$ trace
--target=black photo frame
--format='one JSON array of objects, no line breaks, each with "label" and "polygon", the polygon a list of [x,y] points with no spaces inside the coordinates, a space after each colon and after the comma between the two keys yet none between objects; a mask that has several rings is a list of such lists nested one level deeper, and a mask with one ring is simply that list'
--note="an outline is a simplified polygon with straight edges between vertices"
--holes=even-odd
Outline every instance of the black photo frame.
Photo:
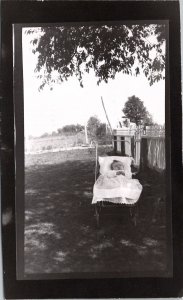
[{"label": "black photo frame", "polygon": [[[180,14],[178,1],[121,1],[47,1],[43,2],[31,1],[4,1],[2,5],[2,17],[1,21],[2,33],[2,126],[2,147],[1,151],[2,163],[2,221],[5,215],[9,216],[9,221],[3,221],[2,229],[3,267],[5,298],[9,299],[16,298],[22,299],[45,298],[119,298],[170,297],[180,297],[182,293],[182,217],[182,202],[181,195],[182,191],[181,170],[181,84],[180,41]],[[172,200],[167,208],[167,213],[172,219],[172,224],[168,224],[169,228],[168,232],[173,234],[168,237],[173,249],[169,254],[170,260],[170,273],[167,272],[167,277],[138,277],[122,278],[114,275],[109,278],[103,275],[71,278],[44,278],[40,277],[35,280],[23,276],[24,270],[22,242],[17,243],[17,239],[23,239],[24,206],[20,205],[24,191],[23,177],[24,171],[23,159],[24,155],[24,134],[23,121],[24,117],[23,104],[23,82],[22,63],[20,53],[22,37],[21,32],[21,27],[33,24],[76,22],[108,22],[127,21],[129,20],[165,22],[168,29],[167,43],[169,44],[167,57],[168,61],[166,79],[166,120],[166,143],[167,171],[169,175],[166,181],[168,196]],[[173,255],[173,266],[171,261]]]}]

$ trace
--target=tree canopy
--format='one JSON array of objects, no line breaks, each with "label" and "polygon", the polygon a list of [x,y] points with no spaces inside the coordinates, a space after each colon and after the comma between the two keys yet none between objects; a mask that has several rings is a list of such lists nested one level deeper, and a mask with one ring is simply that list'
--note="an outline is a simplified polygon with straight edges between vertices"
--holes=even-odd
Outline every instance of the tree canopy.
[{"label": "tree canopy", "polygon": [[56,131],[58,131],[58,134],[77,134],[77,133],[82,131],[84,130],[84,126],[83,126],[79,124],[68,124],[70,125],[66,125],[61,128],[60,128]]},{"label": "tree canopy", "polygon": [[108,127],[106,124],[107,123],[102,123],[96,115],[90,117],[87,123],[87,131],[91,140],[100,141],[103,139],[105,139],[109,136],[109,132]]},{"label": "tree canopy", "polygon": [[148,125],[152,124],[152,117],[148,111],[147,110],[142,101],[137,97],[133,95],[134,96],[129,97],[127,102],[126,102],[124,106],[123,111],[126,117],[130,119],[130,121],[135,123],[137,125],[141,124]]},{"label": "tree canopy", "polygon": [[88,121],[87,124],[87,130],[89,134],[92,139],[96,139],[97,135],[97,132],[99,128],[101,123],[97,116],[91,116]]},{"label": "tree canopy", "polygon": [[114,79],[117,73],[121,72],[125,74],[137,75],[143,72],[151,85],[159,80],[164,78],[165,60],[165,52],[164,48],[165,36],[165,26],[156,24],[122,25],[118,24],[114,25],[80,25],[50,26],[37,28],[27,29],[26,34],[33,34],[31,42],[33,46],[33,53],[37,53],[37,60],[36,71],[41,81],[40,90],[48,83],[51,89],[54,82],[62,82],[74,75],[78,78],[81,86],[83,86],[83,76],[86,71],[88,74],[91,69],[93,70],[97,79],[97,83],[106,82],[110,79]]}]

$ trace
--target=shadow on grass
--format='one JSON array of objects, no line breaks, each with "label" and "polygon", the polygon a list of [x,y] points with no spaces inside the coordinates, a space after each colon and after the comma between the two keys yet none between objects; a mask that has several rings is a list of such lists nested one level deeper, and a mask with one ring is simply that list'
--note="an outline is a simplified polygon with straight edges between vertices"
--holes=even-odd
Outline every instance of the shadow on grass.
[{"label": "shadow on grass", "polygon": [[129,210],[125,208],[120,210],[120,214],[113,214],[106,216],[102,216],[101,227],[97,230],[94,215],[94,209],[91,204],[92,198],[92,192],[94,181],[94,168],[95,162],[87,160],[68,161],[51,165],[30,166],[26,169],[25,180],[26,178],[25,203],[25,273],[51,273],[74,272],[132,272],[139,271],[140,273],[153,271],[158,272],[166,269],[166,232],[164,210],[153,216],[152,212],[154,205],[161,196],[163,189],[163,181],[156,180],[146,174],[141,178],[144,186],[142,197],[139,201],[139,215],[138,226],[134,227],[129,217]]}]

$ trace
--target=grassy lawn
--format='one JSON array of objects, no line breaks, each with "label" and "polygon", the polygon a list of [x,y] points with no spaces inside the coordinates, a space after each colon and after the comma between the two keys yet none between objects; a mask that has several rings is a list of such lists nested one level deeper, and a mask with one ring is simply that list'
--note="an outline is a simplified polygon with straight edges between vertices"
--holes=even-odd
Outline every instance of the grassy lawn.
[{"label": "grassy lawn", "polygon": [[160,200],[164,193],[164,187],[163,178],[153,173],[142,173],[137,176],[143,186],[143,192],[139,202],[139,212],[138,223],[136,228],[131,221],[129,209],[125,207],[114,210],[112,214],[102,215],[100,228],[96,228],[96,221],[94,215],[94,208],[91,204],[92,198],[92,190],[94,182],[94,174],[95,158],[94,151],[83,149],[83,150],[32,155],[26,156],[26,163],[25,176],[26,180],[25,201],[25,270],[26,274],[41,273],[86,272],[115,272],[132,273],[136,272],[143,273],[153,272],[158,273],[166,269],[167,252],[164,202]]}]

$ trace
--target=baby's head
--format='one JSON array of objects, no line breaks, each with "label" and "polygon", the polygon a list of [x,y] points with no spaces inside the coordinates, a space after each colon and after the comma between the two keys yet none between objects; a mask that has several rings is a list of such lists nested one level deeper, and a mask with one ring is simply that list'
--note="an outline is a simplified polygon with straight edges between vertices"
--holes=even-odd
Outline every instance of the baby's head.
[{"label": "baby's head", "polygon": [[124,166],[122,162],[120,161],[114,160],[111,165],[111,170],[123,170],[124,172]]}]

